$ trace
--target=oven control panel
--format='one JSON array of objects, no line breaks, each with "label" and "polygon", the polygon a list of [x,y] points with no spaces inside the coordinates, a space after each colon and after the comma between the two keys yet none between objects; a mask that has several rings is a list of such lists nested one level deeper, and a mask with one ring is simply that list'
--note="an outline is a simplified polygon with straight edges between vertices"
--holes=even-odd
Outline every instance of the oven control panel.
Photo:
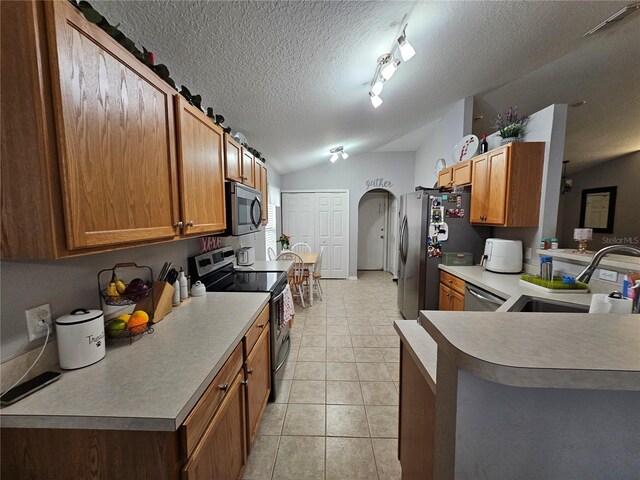
[{"label": "oven control panel", "polygon": [[232,247],[224,247],[219,249],[204,253],[190,258],[189,262],[196,270],[198,279],[202,277],[234,262],[235,253]]}]

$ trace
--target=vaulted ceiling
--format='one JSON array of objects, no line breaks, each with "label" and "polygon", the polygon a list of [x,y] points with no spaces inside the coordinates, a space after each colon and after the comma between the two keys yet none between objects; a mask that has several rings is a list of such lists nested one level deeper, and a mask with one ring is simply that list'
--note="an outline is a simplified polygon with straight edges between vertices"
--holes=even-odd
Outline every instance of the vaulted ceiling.
[{"label": "vaulted ceiling", "polygon": [[[488,128],[483,124],[508,105],[517,104],[530,113],[550,104],[587,99],[587,104],[570,112],[566,158],[578,162],[619,155],[640,148],[637,121],[640,110],[637,85],[640,78],[640,13],[607,32],[583,39],[581,35],[623,6],[626,2],[411,2],[379,1],[96,1],[92,4],[137,43],[154,52],[157,62],[167,64],[176,82],[203,96],[203,104],[224,115],[232,128],[243,133],[281,174],[328,161],[330,147],[342,144],[350,154],[370,152],[440,116],[449,104],[467,95],[476,95],[476,109],[483,117],[473,130]],[[367,94],[378,56],[391,49],[403,18],[408,20],[407,36],[418,53],[384,86],[382,107],[373,110]],[[414,150],[418,146],[407,145],[404,150]],[[608,127],[614,134],[601,134]]]}]

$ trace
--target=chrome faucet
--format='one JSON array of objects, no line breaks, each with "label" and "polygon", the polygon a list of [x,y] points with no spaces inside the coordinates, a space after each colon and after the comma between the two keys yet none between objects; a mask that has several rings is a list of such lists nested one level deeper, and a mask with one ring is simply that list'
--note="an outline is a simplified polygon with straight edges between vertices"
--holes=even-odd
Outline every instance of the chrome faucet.
[{"label": "chrome faucet", "polygon": [[640,248],[628,245],[612,245],[603,248],[596,252],[588,265],[581,273],[576,276],[576,280],[587,284],[590,280],[592,275],[604,256],[612,253],[619,252],[631,253],[633,255],[640,257]]}]

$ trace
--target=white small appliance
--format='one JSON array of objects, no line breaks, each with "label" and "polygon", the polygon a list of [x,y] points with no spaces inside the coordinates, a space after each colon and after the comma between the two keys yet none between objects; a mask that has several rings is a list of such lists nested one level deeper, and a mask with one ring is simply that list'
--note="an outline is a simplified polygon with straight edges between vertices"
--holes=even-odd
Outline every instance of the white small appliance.
[{"label": "white small appliance", "polygon": [[236,252],[236,259],[237,265],[242,266],[248,266],[252,265],[255,261],[255,251],[253,247],[243,247]]},{"label": "white small appliance", "polygon": [[488,238],[485,243],[484,256],[483,254],[484,268],[489,271],[499,273],[520,273],[523,268],[523,255],[522,242],[519,240],[510,240],[495,238]]},{"label": "white small appliance", "polygon": [[104,358],[106,353],[105,344],[104,315],[101,310],[91,310],[80,308],[55,320],[60,367],[64,369],[78,369],[95,363]]}]

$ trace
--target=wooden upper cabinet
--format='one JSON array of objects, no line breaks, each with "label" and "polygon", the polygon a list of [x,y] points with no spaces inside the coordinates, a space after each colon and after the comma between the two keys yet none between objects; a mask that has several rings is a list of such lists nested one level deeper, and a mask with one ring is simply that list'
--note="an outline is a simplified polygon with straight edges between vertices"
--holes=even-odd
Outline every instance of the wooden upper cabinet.
[{"label": "wooden upper cabinet", "polygon": [[488,201],[488,194],[487,190],[489,186],[489,169],[488,156],[485,154],[473,159],[472,177],[473,176],[471,193],[470,218],[471,223],[482,223],[487,211]]},{"label": "wooden upper cabinet", "polygon": [[447,167],[442,169],[438,173],[438,180],[437,184],[439,188],[448,188],[452,186],[453,180],[453,167]]},{"label": "wooden upper cabinet", "polygon": [[543,165],[544,161],[544,142],[515,142],[490,151],[473,160],[472,175],[471,210],[471,222],[506,227],[532,227],[538,225]]},{"label": "wooden upper cabinet", "polygon": [[242,147],[242,183],[254,189],[256,184],[255,177],[255,156],[244,147]]},{"label": "wooden upper cabinet", "polygon": [[145,240],[171,239],[176,236],[177,198],[175,162],[175,140],[173,99],[174,91],[101,29],[85,20],[79,11],[67,2],[46,2],[53,105],[56,123],[60,176],[66,229],[67,245],[70,250],[127,243]]},{"label": "wooden upper cabinet", "polygon": [[255,161],[255,174],[256,183],[254,189],[261,191],[261,223],[265,226],[268,222],[268,178],[267,169],[263,162],[257,159]]},{"label": "wooden upper cabinet", "polygon": [[225,179],[242,183],[242,146],[234,140],[228,133],[224,133],[225,149]]},{"label": "wooden upper cabinet", "polygon": [[190,104],[181,95],[176,95],[178,152],[181,198],[181,218],[185,234],[197,234],[214,233],[224,231],[226,227],[223,151],[223,130],[213,123],[205,114]]},{"label": "wooden upper cabinet", "polygon": [[269,198],[268,175],[268,171],[266,165],[262,164],[262,172],[263,176],[262,183],[262,222],[265,226],[268,222],[268,207],[269,203],[268,202]]},{"label": "wooden upper cabinet", "polygon": [[455,186],[464,186],[472,184],[472,168],[473,162],[470,160],[466,160],[468,161],[461,162],[453,166],[453,176],[452,181]]}]

